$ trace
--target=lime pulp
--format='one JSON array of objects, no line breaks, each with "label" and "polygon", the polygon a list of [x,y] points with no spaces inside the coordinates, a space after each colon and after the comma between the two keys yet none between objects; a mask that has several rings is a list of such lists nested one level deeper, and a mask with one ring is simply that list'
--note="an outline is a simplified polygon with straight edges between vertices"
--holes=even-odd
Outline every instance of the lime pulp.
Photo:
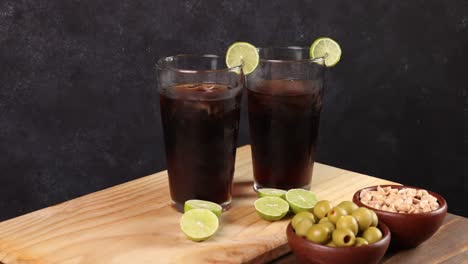
[{"label": "lime pulp", "polygon": [[286,196],[285,194],[286,200],[290,206],[292,211],[296,214],[302,211],[311,211],[317,202],[317,199],[315,194],[309,191],[302,189],[292,189],[288,191],[287,190]]},{"label": "lime pulp", "polygon": [[313,59],[320,58],[324,58],[325,66],[330,67],[335,66],[340,60],[342,52],[340,47],[338,43],[332,39],[325,37],[321,37],[314,41],[310,48],[310,57]]},{"label": "lime pulp", "polygon": [[253,45],[249,43],[245,42],[236,42],[231,44],[228,49],[226,53],[226,65],[231,68],[233,67],[242,66],[242,71],[243,69],[244,74],[249,74],[255,70],[259,63],[259,56],[257,48]]},{"label": "lime pulp", "polygon": [[191,200],[187,200],[184,204],[184,212],[191,211],[189,210],[196,209],[207,209],[214,213],[215,215],[219,217],[220,216],[222,212],[222,208],[220,205],[213,202],[202,200],[193,199]]},{"label": "lime pulp", "polygon": [[180,227],[182,231],[190,240],[197,241],[202,241],[207,239],[211,237],[217,230],[219,226],[219,221],[217,216],[211,211],[207,209],[193,209],[184,213],[180,221]]},{"label": "lime pulp", "polygon": [[276,197],[280,198],[285,199],[285,197],[286,191],[284,190],[272,188],[262,188],[257,191],[259,197],[264,197],[269,196]]},{"label": "lime pulp", "polygon": [[269,196],[265,196],[256,200],[254,204],[256,210],[260,217],[265,220],[270,221],[276,221],[281,219],[287,214],[289,210],[289,206],[287,202],[281,198]]}]

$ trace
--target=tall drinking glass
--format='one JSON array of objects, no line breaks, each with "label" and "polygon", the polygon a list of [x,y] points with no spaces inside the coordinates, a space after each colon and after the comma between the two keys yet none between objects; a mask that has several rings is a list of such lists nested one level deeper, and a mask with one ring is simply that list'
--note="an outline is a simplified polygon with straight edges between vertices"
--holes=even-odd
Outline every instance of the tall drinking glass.
[{"label": "tall drinking glass", "polygon": [[241,67],[226,68],[224,58],[213,55],[178,55],[160,59],[157,64],[157,73],[160,98],[160,105],[169,178],[170,191],[173,204],[178,210],[182,210],[185,201],[191,199],[200,199],[215,202],[227,208],[231,201],[231,190],[234,168],[240,111],[240,105],[244,79]]},{"label": "tall drinking glass", "polygon": [[256,70],[247,77],[248,108],[254,173],[254,188],[277,188],[281,189],[302,188],[310,188],[313,166],[316,155],[316,148],[320,116],[322,105],[324,76],[325,68],[323,58],[315,59],[309,59],[309,48],[295,47],[280,47],[276,48],[259,48],[260,61]]}]

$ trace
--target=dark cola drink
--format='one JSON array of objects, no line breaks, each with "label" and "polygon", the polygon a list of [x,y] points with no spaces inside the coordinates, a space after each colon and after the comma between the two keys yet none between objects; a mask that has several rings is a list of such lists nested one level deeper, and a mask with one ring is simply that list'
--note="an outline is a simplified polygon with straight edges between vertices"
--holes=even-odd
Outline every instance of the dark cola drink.
[{"label": "dark cola drink", "polygon": [[231,188],[234,169],[240,110],[241,87],[232,87],[224,85],[209,83],[196,83],[177,85],[160,90],[160,101],[171,196],[176,208],[181,210],[185,201],[191,199],[198,199],[211,201],[226,206],[231,202]]},{"label": "dark cola drink", "polygon": [[252,146],[254,176],[256,189],[266,187],[283,189],[287,190],[293,188],[306,188],[310,187],[313,166],[316,154],[316,147],[323,93],[321,83],[313,80],[264,80],[252,87],[248,86],[248,104],[250,131]]}]

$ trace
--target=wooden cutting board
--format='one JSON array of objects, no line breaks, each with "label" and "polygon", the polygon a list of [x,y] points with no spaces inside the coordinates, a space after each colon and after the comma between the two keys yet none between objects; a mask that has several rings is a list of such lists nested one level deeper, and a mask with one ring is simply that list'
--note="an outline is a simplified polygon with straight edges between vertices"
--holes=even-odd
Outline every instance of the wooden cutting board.
[{"label": "wooden cutting board", "polygon": [[[245,146],[238,149],[235,174],[234,197],[232,208],[221,216],[219,230],[212,238],[204,242],[193,242],[185,238],[179,227],[180,214],[171,208],[166,170],[161,172],[94,193],[0,223],[0,261],[5,264],[22,263],[64,263],[68,264],[85,263],[215,263],[261,263],[269,261],[288,252],[285,229],[289,219],[276,222],[267,222],[258,217],[253,206],[256,195],[252,189],[252,171],[250,147]],[[316,163],[313,174],[312,189],[320,199],[327,199],[335,202],[351,199],[353,193],[360,188],[372,185],[391,183],[388,181]]]}]

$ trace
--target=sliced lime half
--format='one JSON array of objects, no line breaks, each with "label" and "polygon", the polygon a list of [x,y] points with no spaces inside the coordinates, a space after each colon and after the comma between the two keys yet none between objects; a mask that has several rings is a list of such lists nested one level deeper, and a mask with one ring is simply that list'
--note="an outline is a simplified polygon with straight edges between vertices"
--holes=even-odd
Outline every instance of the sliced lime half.
[{"label": "sliced lime half", "polygon": [[269,221],[276,221],[281,219],[289,212],[289,207],[288,203],[284,200],[277,197],[268,196],[257,199],[254,204],[256,210],[262,219]]},{"label": "sliced lime half", "polygon": [[324,58],[325,62],[325,66],[330,67],[336,65],[339,61],[341,57],[342,52],[340,47],[338,43],[332,39],[327,37],[321,37],[314,41],[310,48],[310,57],[313,59],[320,58]]},{"label": "sliced lime half", "polygon": [[202,200],[193,199],[191,200],[187,200],[184,204],[184,212],[191,211],[189,210],[196,209],[207,209],[209,210],[219,217],[220,216],[222,212],[222,208],[220,205],[213,202]]},{"label": "sliced lime half", "polygon": [[217,230],[219,226],[219,222],[218,218],[214,213],[207,209],[194,209],[184,213],[180,221],[180,226],[182,231],[190,240],[197,241],[202,241],[207,239],[211,237]]},{"label": "sliced lime half", "polygon": [[285,197],[286,191],[284,190],[272,188],[262,188],[258,190],[258,196],[260,197],[264,197],[269,196],[276,197],[280,198],[285,199]]},{"label": "sliced lime half", "polygon": [[286,200],[290,206],[292,211],[296,214],[303,211],[311,211],[317,202],[317,199],[315,194],[309,191],[302,189],[292,189],[287,191],[286,196],[285,194]]},{"label": "sliced lime half", "polygon": [[245,42],[235,42],[229,47],[226,53],[226,65],[231,68],[242,65],[242,67],[244,74],[248,74],[254,71],[257,66],[258,66],[259,62],[259,56],[257,48],[253,45],[249,43]]}]

